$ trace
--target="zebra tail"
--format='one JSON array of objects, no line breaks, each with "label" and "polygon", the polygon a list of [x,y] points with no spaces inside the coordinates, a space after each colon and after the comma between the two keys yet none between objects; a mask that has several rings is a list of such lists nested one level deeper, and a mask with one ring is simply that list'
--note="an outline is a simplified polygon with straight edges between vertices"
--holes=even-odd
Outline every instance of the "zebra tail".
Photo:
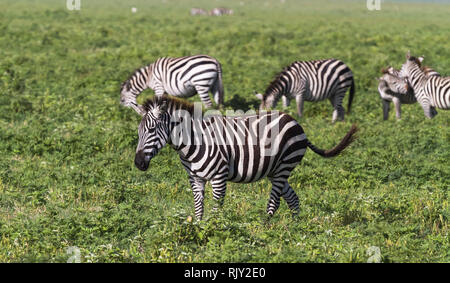
[{"label": "zebra tail", "polygon": [[223,105],[224,101],[224,90],[222,78],[222,68],[220,63],[218,61],[217,63],[218,73],[217,86],[219,94],[219,105]]},{"label": "zebra tail", "polygon": [[315,146],[308,140],[307,141],[307,146],[317,154],[327,158],[336,156],[338,155],[353,142],[355,138],[354,134],[358,131],[356,124],[353,124],[351,128],[340,142],[340,143],[333,148],[329,150],[326,150],[320,149]]},{"label": "zebra tail", "polygon": [[351,107],[355,91],[355,87],[354,80],[352,77],[352,80],[350,88],[349,96],[348,101],[347,113],[348,115],[351,111]]}]

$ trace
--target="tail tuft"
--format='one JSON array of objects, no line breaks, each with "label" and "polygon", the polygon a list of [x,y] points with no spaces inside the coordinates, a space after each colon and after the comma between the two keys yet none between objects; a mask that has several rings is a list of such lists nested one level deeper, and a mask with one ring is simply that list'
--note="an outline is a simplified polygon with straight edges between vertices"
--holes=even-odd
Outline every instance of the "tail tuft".
[{"label": "tail tuft", "polygon": [[354,135],[358,130],[356,124],[353,124],[351,128],[340,142],[340,143],[333,148],[329,150],[325,150],[315,147],[308,139],[307,143],[308,147],[316,153],[322,156],[327,158],[337,156],[355,140],[355,136]]}]

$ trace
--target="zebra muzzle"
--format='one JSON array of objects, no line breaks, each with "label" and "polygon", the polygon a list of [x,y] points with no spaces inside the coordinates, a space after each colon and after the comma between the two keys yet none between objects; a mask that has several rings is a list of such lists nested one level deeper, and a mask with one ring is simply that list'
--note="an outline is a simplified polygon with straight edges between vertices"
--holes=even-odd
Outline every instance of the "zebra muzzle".
[{"label": "zebra muzzle", "polygon": [[142,151],[138,151],[136,154],[134,163],[137,168],[142,171],[146,171],[148,169],[150,161],[154,154],[153,153],[147,154]]}]

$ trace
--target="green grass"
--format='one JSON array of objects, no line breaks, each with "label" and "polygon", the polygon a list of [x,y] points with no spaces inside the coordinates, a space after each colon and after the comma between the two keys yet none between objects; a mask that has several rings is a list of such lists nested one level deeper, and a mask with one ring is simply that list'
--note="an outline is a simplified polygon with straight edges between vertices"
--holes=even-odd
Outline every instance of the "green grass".
[{"label": "green grass", "polygon": [[[365,1],[288,1],[283,5],[278,1],[229,1],[129,1],[81,1],[81,11],[67,11],[64,1],[22,1],[4,0],[0,4],[0,262],[66,262],[71,255],[67,253],[69,247],[79,247],[82,262],[367,262],[369,246],[380,247],[382,262],[450,262],[449,233],[450,142],[449,113],[441,110],[435,119],[426,119],[419,105],[404,105],[401,121],[396,121],[393,109],[389,121],[383,121],[376,79],[380,69],[388,65],[401,66],[407,50],[425,57],[425,63],[445,75],[450,75],[448,33],[450,4],[382,3],[382,11],[367,11]],[[336,57],[347,63],[356,75],[356,93],[352,112],[343,123],[331,124],[331,105],[327,102],[305,104],[305,117],[298,119],[293,104],[288,110],[301,124],[312,142],[322,148],[331,148],[355,122],[360,128],[357,141],[340,157],[326,160],[309,151],[289,180],[300,199],[302,213],[293,219],[284,201],[272,220],[266,220],[265,211],[271,185],[267,180],[247,185],[229,184],[224,208],[213,214],[211,188],[207,186],[205,220],[191,223],[188,216],[193,216],[193,200],[186,174],[173,150],[164,148],[144,174],[133,165],[139,118],[133,111],[119,106],[119,86],[133,70],[162,56],[180,56],[198,53],[210,54],[222,63],[226,108],[247,110],[258,106],[253,90],[262,91],[278,72],[292,61]],[[228,6],[235,10],[235,15],[224,17],[191,17],[188,10],[192,7]],[[138,101],[150,97],[153,92],[147,89]],[[131,14],[131,6],[139,8],[137,14]]]}]

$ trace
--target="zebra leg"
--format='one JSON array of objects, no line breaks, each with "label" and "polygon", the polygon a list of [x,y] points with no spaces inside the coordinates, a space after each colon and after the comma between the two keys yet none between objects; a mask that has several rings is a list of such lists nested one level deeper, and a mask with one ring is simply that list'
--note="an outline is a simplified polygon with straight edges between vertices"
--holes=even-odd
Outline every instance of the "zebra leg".
[{"label": "zebra leg", "polygon": [[425,115],[426,117],[431,119],[432,118],[437,115],[437,112],[434,107],[433,108],[429,102],[430,101],[422,101],[421,104],[422,107]]},{"label": "zebra leg", "polygon": [[345,94],[346,93],[336,93],[334,96],[330,97],[330,101],[333,106],[334,109],[332,119],[332,123],[336,122],[338,120],[343,121],[344,119],[345,114],[345,110],[342,105],[343,98]]},{"label": "zebra leg", "polygon": [[340,121],[344,121],[345,111],[344,107],[342,105],[342,101],[344,100],[345,92],[339,92],[334,96],[335,102],[336,107],[338,112],[338,120]]},{"label": "zebra leg", "polygon": [[296,98],[297,110],[299,117],[302,117],[303,113],[304,98],[302,94],[298,94],[300,95],[296,95],[295,100]]},{"label": "zebra leg", "polygon": [[283,198],[284,198],[287,203],[289,207],[293,212],[294,214],[298,214],[299,210],[299,199],[296,193],[295,192],[288,183],[287,180],[284,185],[283,189],[281,193]]},{"label": "zebra leg", "polygon": [[267,207],[267,212],[269,216],[273,216],[273,215],[279,207],[280,203],[280,198],[282,194],[286,180],[283,178],[281,179],[270,179],[270,180],[272,184],[272,189],[270,195],[270,196]]},{"label": "zebra leg", "polygon": [[209,96],[209,85],[208,87],[202,86],[195,86],[195,88],[200,97],[201,100],[207,109],[212,107],[212,102]]},{"label": "zebra leg", "polygon": [[282,98],[283,107],[286,108],[290,105],[290,97],[286,96],[288,95],[283,95]]},{"label": "zebra leg", "polygon": [[202,179],[198,178],[190,177],[189,180],[190,181],[194,197],[194,205],[195,215],[198,220],[201,220],[203,216],[204,206],[204,197],[205,185],[206,181]]},{"label": "zebra leg", "polygon": [[223,205],[226,192],[226,179],[224,178],[222,179],[217,179],[211,180],[212,189],[213,193],[213,199],[214,199],[216,203],[214,207],[213,206],[213,210],[217,210],[218,206],[222,206]]},{"label": "zebra leg", "polygon": [[390,107],[390,101],[383,99],[382,98],[383,110],[383,118],[384,120],[388,120]]},{"label": "zebra leg", "polygon": [[401,119],[401,104],[400,100],[396,97],[394,97],[392,101],[393,101],[395,108],[396,113],[396,117],[398,120]]},{"label": "zebra leg", "polygon": [[220,107],[223,105],[224,101],[224,99],[223,86],[220,85],[221,81],[217,79],[214,83],[212,87],[212,91],[215,103]]}]

